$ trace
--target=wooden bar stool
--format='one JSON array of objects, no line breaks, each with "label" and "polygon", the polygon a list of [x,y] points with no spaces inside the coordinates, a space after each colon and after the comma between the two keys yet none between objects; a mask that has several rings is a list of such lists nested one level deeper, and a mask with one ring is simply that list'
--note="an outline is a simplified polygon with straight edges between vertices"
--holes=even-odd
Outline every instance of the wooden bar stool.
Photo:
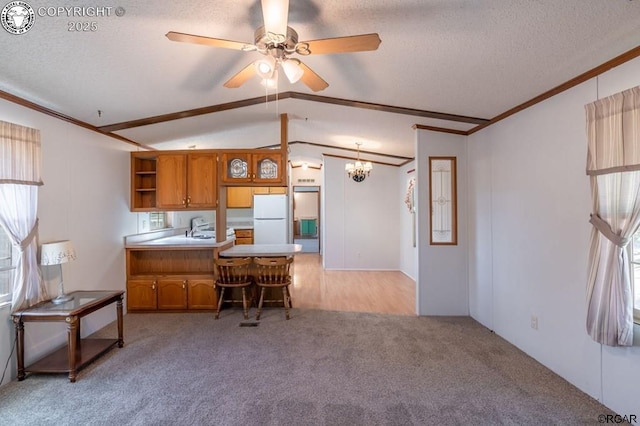
[{"label": "wooden bar stool", "polygon": [[231,298],[224,300],[225,289],[229,289],[240,288],[242,292],[242,299],[244,319],[248,319],[248,307],[246,289],[252,285],[252,279],[249,274],[249,267],[251,264],[251,258],[219,258],[214,260],[217,270],[216,285],[220,288],[220,292],[215,319],[219,319],[220,310],[223,302],[235,302],[240,300]]},{"label": "wooden bar stool", "polygon": [[256,277],[255,282],[260,290],[260,295],[259,302],[256,314],[256,320],[259,320],[264,299],[266,289],[269,288],[275,289],[282,288],[282,299],[266,300],[270,302],[282,301],[285,309],[286,319],[290,319],[289,309],[291,306],[291,300],[290,293],[288,288],[292,281],[290,274],[290,266],[293,261],[292,257],[288,258],[284,257],[266,257],[262,258],[254,258],[254,263],[256,266]]}]

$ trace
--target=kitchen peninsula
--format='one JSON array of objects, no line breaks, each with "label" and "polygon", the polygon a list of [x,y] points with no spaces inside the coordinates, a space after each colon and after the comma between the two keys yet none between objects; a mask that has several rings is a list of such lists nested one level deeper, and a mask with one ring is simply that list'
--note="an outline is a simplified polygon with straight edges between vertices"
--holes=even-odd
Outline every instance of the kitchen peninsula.
[{"label": "kitchen peninsula", "polygon": [[[277,192],[286,194],[288,181],[288,119],[286,114],[280,114],[280,146],[275,148],[237,149],[215,149],[131,152],[131,196],[130,211],[135,212],[215,210],[215,224],[211,223],[211,234],[193,234],[199,227],[168,229],[157,232],[125,237],[127,306],[129,312],[162,311],[167,312],[212,311],[217,308],[216,274],[214,260],[223,252],[240,242],[255,248],[253,256],[291,256],[302,249],[300,245],[292,245],[265,253],[254,247],[254,222],[230,236],[227,215],[228,204],[227,197],[228,189],[238,187],[260,188],[270,194],[273,188],[279,188]],[[286,222],[283,231],[286,236]]]},{"label": "kitchen peninsula", "polygon": [[234,243],[234,237],[230,237],[220,243],[213,238],[195,238],[185,236],[184,230],[180,229],[125,237],[127,284],[127,308],[128,312],[168,311],[173,312],[213,310],[217,307],[217,298],[215,286],[215,278],[214,259],[218,257],[220,251],[230,248]]}]

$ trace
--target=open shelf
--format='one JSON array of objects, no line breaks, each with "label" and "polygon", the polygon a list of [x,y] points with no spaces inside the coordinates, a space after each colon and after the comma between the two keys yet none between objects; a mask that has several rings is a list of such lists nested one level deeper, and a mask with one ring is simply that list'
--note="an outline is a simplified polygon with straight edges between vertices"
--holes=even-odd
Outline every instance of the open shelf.
[{"label": "open shelf", "polygon": [[129,250],[129,276],[150,275],[214,275],[214,256],[213,249],[209,248],[207,249],[169,250]]},{"label": "open shelf", "polygon": [[135,157],[133,162],[132,179],[132,210],[150,210],[156,208],[156,172],[157,162],[156,157]]},{"label": "open shelf", "polygon": [[[76,368],[79,370],[118,344],[118,339],[81,339],[79,343],[80,350],[76,352],[77,358]],[[49,373],[66,373],[70,372],[69,368],[68,349],[67,345],[64,346],[32,364],[25,369],[26,372]]]}]

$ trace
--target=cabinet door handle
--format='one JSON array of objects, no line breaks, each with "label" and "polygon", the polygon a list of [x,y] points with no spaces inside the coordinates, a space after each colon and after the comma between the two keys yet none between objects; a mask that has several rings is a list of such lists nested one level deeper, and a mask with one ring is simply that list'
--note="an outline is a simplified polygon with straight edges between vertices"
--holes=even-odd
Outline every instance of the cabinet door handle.
[{"label": "cabinet door handle", "polygon": [[152,290],[154,290],[155,292],[156,288],[156,282],[154,281],[152,285]]},{"label": "cabinet door handle", "polygon": [[187,202],[186,198],[183,198],[182,202],[183,206],[186,206],[186,202]]},{"label": "cabinet door handle", "polygon": [[190,197],[187,197],[187,204],[188,206],[191,202],[191,201]]},{"label": "cabinet door handle", "polygon": [[186,289],[186,281],[183,281],[183,285],[182,286],[183,290]]}]

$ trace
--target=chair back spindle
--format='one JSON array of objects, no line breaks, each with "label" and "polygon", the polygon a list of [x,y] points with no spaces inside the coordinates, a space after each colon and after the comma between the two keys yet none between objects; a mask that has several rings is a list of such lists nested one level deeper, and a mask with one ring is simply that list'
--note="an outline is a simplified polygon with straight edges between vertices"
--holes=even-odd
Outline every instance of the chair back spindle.
[{"label": "chair back spindle", "polygon": [[291,296],[288,288],[292,281],[290,274],[290,266],[293,261],[292,257],[288,258],[284,257],[266,257],[264,258],[255,258],[254,263],[256,267],[256,284],[260,290],[260,297],[256,314],[256,320],[260,319],[261,312],[265,294],[265,289],[269,288],[273,289],[277,288],[281,288],[282,294],[282,299],[280,299],[283,303],[287,320],[290,318],[289,309],[292,305],[291,300]]}]

